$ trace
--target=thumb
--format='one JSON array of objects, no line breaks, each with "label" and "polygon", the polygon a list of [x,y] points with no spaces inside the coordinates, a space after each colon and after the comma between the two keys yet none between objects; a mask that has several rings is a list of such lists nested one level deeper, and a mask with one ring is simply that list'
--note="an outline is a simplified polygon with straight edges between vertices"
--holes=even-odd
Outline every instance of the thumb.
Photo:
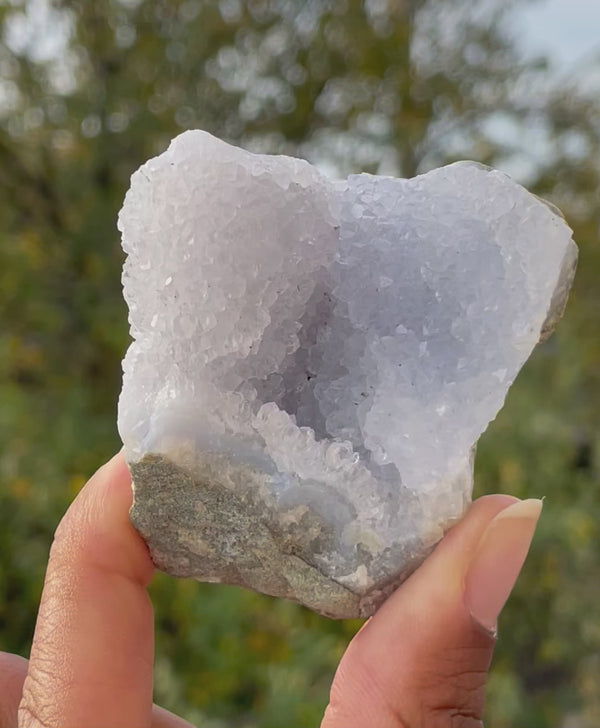
[{"label": "thumb", "polygon": [[447,534],[424,564],[387,601],[354,638],[341,661],[332,686],[330,700],[321,728],[481,728],[486,678],[494,647],[497,618],[513,587],[526,557],[543,503],[538,500],[519,501],[508,496],[495,495],[481,498],[472,505],[464,519]]}]

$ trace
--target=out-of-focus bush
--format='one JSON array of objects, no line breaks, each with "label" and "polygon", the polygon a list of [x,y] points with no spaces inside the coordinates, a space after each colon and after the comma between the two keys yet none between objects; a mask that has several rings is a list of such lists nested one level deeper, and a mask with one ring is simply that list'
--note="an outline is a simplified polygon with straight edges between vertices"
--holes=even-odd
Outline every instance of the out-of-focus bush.
[{"label": "out-of-focus bush", "polygon": [[[565,721],[584,727],[600,724],[600,539],[599,440],[600,426],[599,247],[600,107],[577,80],[560,86],[544,61],[522,61],[506,24],[514,3],[497,0],[310,0],[203,0],[13,0],[0,4],[0,306],[0,648],[27,654],[51,535],[63,511],[93,469],[119,447],[115,424],[121,357],[127,344],[126,312],[120,293],[121,252],[114,222],[131,172],[184,128],[200,127],[252,149],[299,154],[339,173],[363,169],[409,176],[463,156],[499,166],[563,208],[582,250],[580,268],[565,320],[556,335],[538,350],[509,395],[506,407],[482,440],[477,463],[477,493],[502,491],[521,496],[547,496],[544,514],[528,565],[500,624],[501,637],[489,688],[489,721],[494,727],[553,728]],[[358,623],[332,623],[293,605],[234,589],[158,577],[152,587],[157,617],[156,699],[202,726],[297,727],[317,726],[335,665]]]}]

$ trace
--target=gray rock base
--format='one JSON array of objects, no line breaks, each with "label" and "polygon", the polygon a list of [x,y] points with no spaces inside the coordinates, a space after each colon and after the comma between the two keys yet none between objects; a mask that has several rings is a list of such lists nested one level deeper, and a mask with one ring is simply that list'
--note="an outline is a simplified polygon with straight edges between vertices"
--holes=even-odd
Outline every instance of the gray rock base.
[{"label": "gray rock base", "polygon": [[332,618],[362,618],[370,616],[399,584],[403,582],[424,558],[424,554],[407,561],[393,579],[377,585],[366,594],[356,594],[317,568],[314,555],[333,549],[335,536],[330,527],[309,507],[300,515],[294,510],[278,512],[261,498],[260,475],[240,467],[234,490],[214,477],[215,463],[207,464],[206,477],[199,478],[161,455],[150,454],[130,465],[135,498],[130,515],[133,524],[147,542],[155,565],[161,570],[175,576],[245,587],[270,595],[294,600],[325,616]]}]

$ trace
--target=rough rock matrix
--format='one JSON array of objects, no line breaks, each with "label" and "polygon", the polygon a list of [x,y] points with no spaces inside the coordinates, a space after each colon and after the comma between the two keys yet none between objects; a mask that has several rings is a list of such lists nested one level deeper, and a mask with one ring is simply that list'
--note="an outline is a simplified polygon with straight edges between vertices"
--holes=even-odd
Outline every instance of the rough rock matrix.
[{"label": "rough rock matrix", "polygon": [[119,219],[126,259],[123,278],[133,341],[124,360],[124,383],[119,405],[119,425],[136,491],[131,519],[148,543],[157,567],[171,574],[243,586],[296,600],[331,618],[370,615],[390,591],[413,571],[469,504],[472,488],[472,457],[476,441],[502,405],[508,389],[539,339],[548,334],[564,309],[578,254],[569,228],[557,212],[501,173],[469,162],[454,164],[409,180],[359,174],[334,183],[301,159],[249,154],[198,130],[178,136],[165,153],[143,165],[133,176]]}]

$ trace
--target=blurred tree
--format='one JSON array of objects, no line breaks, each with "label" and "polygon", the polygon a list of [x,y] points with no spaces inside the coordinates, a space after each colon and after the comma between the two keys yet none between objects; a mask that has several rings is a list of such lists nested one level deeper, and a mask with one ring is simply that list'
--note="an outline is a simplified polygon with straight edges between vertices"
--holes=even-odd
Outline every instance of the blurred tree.
[{"label": "blurred tree", "polygon": [[[127,343],[126,316],[119,285],[121,254],[114,222],[131,172],[184,128],[200,127],[252,149],[300,154],[337,173],[364,170],[409,176],[463,156],[504,168],[564,209],[582,249],[582,263],[567,319],[556,336],[540,349],[511,393],[506,408],[483,440],[477,468],[482,489],[548,496],[546,512],[530,566],[501,623],[503,635],[490,688],[490,719],[493,726],[556,727],[568,712],[591,726],[600,721],[590,676],[600,677],[600,589],[596,575],[600,564],[598,468],[600,345],[593,323],[600,312],[599,259],[600,106],[578,84],[559,86],[543,60],[523,61],[514,39],[514,0],[130,0],[10,0],[0,3],[0,305],[4,320],[0,343],[0,646],[27,652],[46,553],[57,519],[86,476],[118,446],[114,423],[122,353]],[[154,586],[158,625],[157,698],[203,725],[281,726],[316,726],[334,666],[356,624],[331,624],[299,608],[235,590],[158,578]]]}]

